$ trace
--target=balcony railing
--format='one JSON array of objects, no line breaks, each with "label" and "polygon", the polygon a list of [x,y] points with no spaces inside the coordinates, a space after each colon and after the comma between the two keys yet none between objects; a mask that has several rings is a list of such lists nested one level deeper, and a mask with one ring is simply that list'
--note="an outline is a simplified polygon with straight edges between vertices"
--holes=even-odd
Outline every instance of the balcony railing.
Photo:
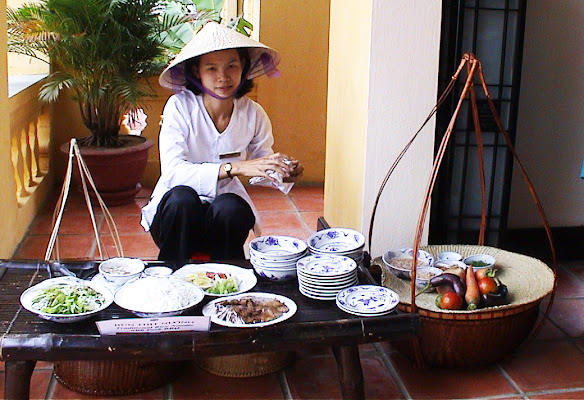
[{"label": "balcony railing", "polygon": [[9,99],[10,109],[10,146],[15,186],[16,190],[15,195],[19,206],[24,205],[32,195],[47,174],[49,166],[50,121],[49,116],[49,106],[39,102],[37,96],[41,82],[37,83],[15,94]]}]

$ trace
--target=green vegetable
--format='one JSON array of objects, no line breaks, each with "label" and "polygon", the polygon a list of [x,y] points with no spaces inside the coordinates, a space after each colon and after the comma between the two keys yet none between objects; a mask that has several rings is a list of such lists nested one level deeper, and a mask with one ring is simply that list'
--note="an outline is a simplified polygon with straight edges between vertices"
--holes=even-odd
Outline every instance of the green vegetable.
[{"label": "green vegetable", "polygon": [[473,261],[469,263],[467,263],[473,267],[484,267],[489,265],[490,264],[483,261],[477,260],[478,261]]},{"label": "green vegetable", "polygon": [[206,290],[206,292],[214,294],[226,294],[236,292],[238,291],[238,283],[234,277],[229,277],[229,278],[217,280],[211,287]]},{"label": "green vegetable", "polygon": [[57,284],[39,291],[32,300],[32,307],[44,313],[66,315],[79,314],[96,310],[105,302],[104,296],[88,286],[80,285]]}]

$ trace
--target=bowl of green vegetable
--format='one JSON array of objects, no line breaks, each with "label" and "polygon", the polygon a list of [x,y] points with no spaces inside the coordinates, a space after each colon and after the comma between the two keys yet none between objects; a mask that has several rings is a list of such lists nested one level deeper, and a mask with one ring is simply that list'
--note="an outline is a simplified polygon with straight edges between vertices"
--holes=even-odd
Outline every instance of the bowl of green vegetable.
[{"label": "bowl of green vegetable", "polygon": [[473,266],[472,267],[474,271],[485,268],[492,268],[496,261],[494,257],[486,254],[477,254],[466,257],[463,261],[465,265]]},{"label": "bowl of green vegetable", "polygon": [[20,297],[20,302],[25,309],[39,316],[40,318],[59,323],[74,323],[89,318],[107,308],[114,301],[111,292],[92,282],[72,277],[58,277],[45,280],[25,290]]}]

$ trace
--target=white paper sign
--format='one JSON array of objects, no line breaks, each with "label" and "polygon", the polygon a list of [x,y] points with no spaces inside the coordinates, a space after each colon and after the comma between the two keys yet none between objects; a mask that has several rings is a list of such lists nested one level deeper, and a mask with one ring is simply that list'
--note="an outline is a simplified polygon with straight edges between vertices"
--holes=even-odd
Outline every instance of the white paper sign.
[{"label": "white paper sign", "polygon": [[210,331],[210,317],[206,316],[181,316],[177,317],[149,318],[114,319],[95,322],[101,335],[110,335],[134,333],[160,333],[198,331]]}]

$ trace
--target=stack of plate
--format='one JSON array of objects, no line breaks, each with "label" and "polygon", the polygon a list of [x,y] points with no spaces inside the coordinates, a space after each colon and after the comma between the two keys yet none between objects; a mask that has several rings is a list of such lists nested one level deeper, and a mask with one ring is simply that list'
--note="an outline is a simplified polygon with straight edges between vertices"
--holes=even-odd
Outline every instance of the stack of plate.
[{"label": "stack of plate", "polygon": [[263,236],[252,240],[249,245],[250,257],[250,261],[256,272],[259,276],[272,280],[282,281],[295,279],[297,275],[296,270],[296,264],[299,259],[305,256],[307,252],[307,246],[305,242],[297,238],[286,236],[279,236],[272,235],[268,236]]},{"label": "stack of plate", "polygon": [[311,254],[320,255],[333,255],[350,257],[358,263],[362,262],[363,256],[363,250],[365,243],[365,238],[363,234],[355,230],[344,228],[330,228],[325,230],[317,231],[308,238],[308,247]]},{"label": "stack of plate", "polygon": [[299,287],[299,291],[307,297],[319,300],[335,300],[338,292],[344,289],[358,284],[357,269],[357,264],[353,259],[343,256],[317,255],[311,255],[300,259],[297,263],[297,270]]},{"label": "stack of plate", "polygon": [[339,308],[344,311],[355,315],[368,317],[371,316],[379,316],[387,314],[393,311],[399,303],[399,295],[392,290],[382,286],[368,285],[360,285],[351,287],[343,290],[338,293],[336,297],[336,303]]}]

